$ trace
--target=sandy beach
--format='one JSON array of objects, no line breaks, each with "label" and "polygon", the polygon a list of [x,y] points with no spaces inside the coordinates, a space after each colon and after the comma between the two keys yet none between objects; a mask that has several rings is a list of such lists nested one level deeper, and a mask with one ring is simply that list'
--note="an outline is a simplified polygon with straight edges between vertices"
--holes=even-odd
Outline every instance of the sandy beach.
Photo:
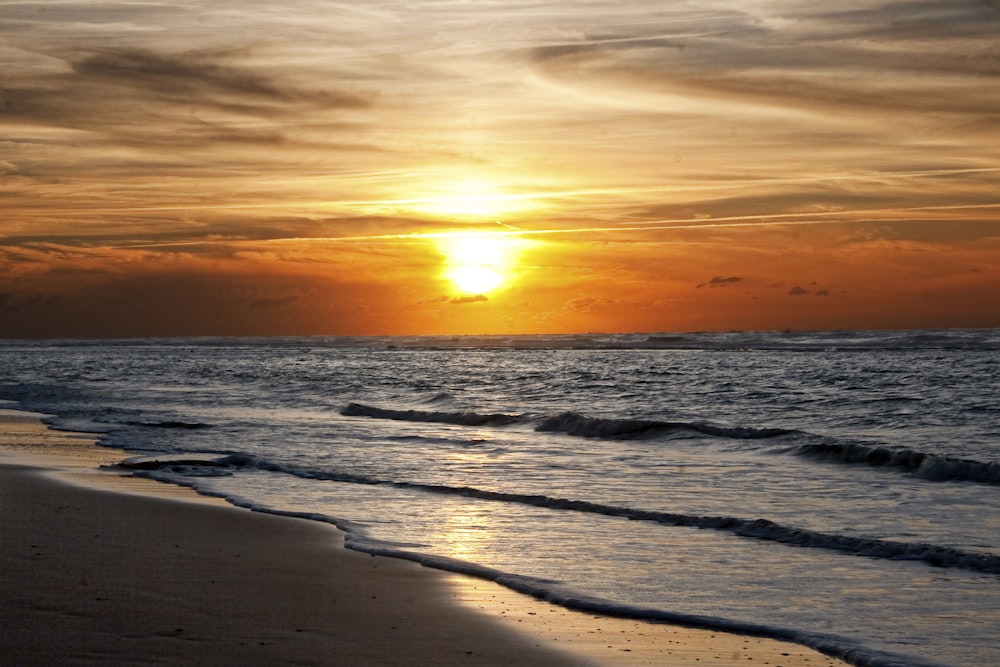
[{"label": "sandy beach", "polygon": [[344,549],[342,533],[321,523],[244,511],[181,489],[97,468],[121,460],[120,452],[95,446],[86,437],[49,431],[32,415],[4,410],[0,418],[0,665],[206,664],[387,665],[756,665],[817,667],[844,664],[803,647],[765,639],[601,617],[562,609],[486,582]]}]

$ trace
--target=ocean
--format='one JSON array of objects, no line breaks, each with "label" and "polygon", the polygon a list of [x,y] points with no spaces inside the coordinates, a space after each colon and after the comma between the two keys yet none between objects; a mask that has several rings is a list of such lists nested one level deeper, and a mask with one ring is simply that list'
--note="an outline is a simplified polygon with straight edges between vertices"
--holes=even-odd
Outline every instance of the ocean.
[{"label": "ocean", "polygon": [[0,406],[45,413],[50,427],[97,434],[102,444],[124,450],[122,465],[136,474],[186,486],[244,507],[331,522],[348,532],[347,546],[488,578],[561,605],[608,614],[768,636],[802,643],[860,666],[945,665],[968,667],[1000,663],[1000,330],[714,333],[551,336],[220,338],[109,340],[0,341]]}]

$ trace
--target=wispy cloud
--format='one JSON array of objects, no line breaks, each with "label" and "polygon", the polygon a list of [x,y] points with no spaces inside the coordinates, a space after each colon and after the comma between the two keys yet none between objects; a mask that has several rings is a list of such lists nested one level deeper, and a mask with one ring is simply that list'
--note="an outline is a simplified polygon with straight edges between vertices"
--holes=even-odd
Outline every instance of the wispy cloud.
[{"label": "wispy cloud", "polygon": [[[173,302],[158,281],[174,281],[210,315],[210,300],[228,300],[233,331],[276,311],[298,325],[321,329],[318,312],[348,312],[358,327],[387,331],[413,326],[476,327],[488,311],[524,326],[603,329],[790,325],[781,318],[791,311],[802,323],[883,322],[884,302],[918,314],[934,304],[953,321],[982,322],[984,296],[1000,284],[992,255],[1000,245],[999,6],[991,0],[897,0],[829,5],[794,1],[651,3],[637,0],[570,3],[486,0],[474,3],[390,0],[374,3],[226,1],[134,3],[61,0],[0,4],[0,294],[25,320],[58,319],[58,303],[105,303],[122,323],[132,311],[166,324],[128,299]],[[449,308],[432,245],[436,235],[472,231],[531,236],[539,249],[526,255],[510,291],[468,308]],[[489,182],[508,209],[477,217],[448,211],[449,187],[469,179]],[[836,299],[782,299],[798,281],[807,292]],[[197,291],[198,281],[215,281],[227,289]]]}]

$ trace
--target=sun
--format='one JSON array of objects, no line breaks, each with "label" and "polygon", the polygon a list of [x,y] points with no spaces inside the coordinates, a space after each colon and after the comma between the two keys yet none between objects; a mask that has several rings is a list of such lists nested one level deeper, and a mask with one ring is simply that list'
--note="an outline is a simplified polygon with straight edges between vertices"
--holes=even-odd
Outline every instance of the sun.
[{"label": "sun", "polygon": [[450,270],[448,276],[459,290],[472,294],[483,294],[493,290],[503,284],[504,276],[496,270],[487,266],[473,265],[463,265]]},{"label": "sun", "polygon": [[512,279],[518,255],[525,244],[524,240],[508,235],[484,233],[464,233],[444,236],[438,240],[438,248],[445,259],[444,278],[451,282],[461,293],[479,295],[499,289]]}]

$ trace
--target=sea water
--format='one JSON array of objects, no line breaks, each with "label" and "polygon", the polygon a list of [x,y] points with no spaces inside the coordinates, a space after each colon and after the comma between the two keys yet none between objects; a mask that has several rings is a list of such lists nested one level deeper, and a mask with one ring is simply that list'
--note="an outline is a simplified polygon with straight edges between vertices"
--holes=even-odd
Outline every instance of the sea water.
[{"label": "sea water", "polygon": [[7,405],[49,414],[51,427],[99,434],[101,443],[128,451],[124,465],[140,474],[226,498],[237,505],[331,522],[348,531],[347,546],[481,576],[564,605],[592,611],[786,638],[860,665],[1000,665],[1000,330],[955,331],[407,338],[170,339],[0,342],[0,397]]}]

